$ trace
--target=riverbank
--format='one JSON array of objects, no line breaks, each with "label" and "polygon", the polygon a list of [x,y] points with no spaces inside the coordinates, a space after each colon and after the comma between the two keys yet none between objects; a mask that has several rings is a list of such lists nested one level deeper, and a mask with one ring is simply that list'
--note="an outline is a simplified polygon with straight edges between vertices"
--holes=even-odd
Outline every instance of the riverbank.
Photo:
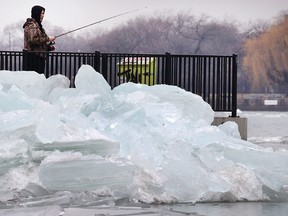
[{"label": "riverbank", "polygon": [[288,111],[288,98],[286,94],[238,94],[237,97],[237,105],[240,110],[251,111]]}]

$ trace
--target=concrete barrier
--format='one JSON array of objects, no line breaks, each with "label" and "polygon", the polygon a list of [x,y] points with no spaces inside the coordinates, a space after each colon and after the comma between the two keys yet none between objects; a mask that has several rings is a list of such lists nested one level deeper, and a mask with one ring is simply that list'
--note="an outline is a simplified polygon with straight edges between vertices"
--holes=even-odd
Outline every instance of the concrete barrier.
[{"label": "concrete barrier", "polygon": [[242,140],[247,140],[247,118],[239,117],[214,117],[214,122],[213,120],[212,125],[218,126],[228,121],[230,121],[234,122],[238,125],[238,129]]}]

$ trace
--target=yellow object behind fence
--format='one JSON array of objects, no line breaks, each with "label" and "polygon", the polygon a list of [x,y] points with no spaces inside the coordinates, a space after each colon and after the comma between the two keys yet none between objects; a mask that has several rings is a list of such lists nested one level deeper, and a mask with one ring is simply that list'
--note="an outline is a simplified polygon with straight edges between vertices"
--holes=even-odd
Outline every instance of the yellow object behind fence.
[{"label": "yellow object behind fence", "polygon": [[156,84],[156,62],[154,57],[124,57],[118,65],[119,69],[119,74],[121,82],[122,84],[124,81],[129,82],[139,83],[143,84],[152,85]]}]

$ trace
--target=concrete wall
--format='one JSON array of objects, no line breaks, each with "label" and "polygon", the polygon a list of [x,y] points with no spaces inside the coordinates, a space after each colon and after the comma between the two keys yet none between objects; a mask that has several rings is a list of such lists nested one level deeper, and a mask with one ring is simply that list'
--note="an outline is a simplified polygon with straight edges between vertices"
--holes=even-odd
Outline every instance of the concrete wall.
[{"label": "concrete wall", "polygon": [[239,132],[242,140],[247,140],[247,118],[239,117],[214,117],[214,122],[213,120],[212,125],[218,126],[228,121],[232,121],[236,123],[238,126]]}]

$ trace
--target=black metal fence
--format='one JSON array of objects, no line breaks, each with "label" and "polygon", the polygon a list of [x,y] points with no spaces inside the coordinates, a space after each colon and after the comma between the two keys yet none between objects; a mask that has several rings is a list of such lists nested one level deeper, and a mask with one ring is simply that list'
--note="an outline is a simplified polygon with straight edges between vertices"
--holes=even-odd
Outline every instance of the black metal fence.
[{"label": "black metal fence", "polygon": [[[46,57],[45,66],[45,73],[46,77],[57,74],[61,74],[67,76],[70,80],[73,88],[75,77],[79,68],[84,64],[89,64],[105,78],[112,88],[122,83],[127,82],[143,83],[148,85],[163,84],[174,85],[201,96],[207,103],[209,103],[214,111],[231,112],[231,117],[237,117],[237,55],[225,56],[191,55],[174,55],[169,53],[161,54],[146,54],[102,53],[98,52],[90,53],[54,52],[45,52]],[[19,71],[23,70],[23,52],[11,51],[0,51],[0,70]]]}]

